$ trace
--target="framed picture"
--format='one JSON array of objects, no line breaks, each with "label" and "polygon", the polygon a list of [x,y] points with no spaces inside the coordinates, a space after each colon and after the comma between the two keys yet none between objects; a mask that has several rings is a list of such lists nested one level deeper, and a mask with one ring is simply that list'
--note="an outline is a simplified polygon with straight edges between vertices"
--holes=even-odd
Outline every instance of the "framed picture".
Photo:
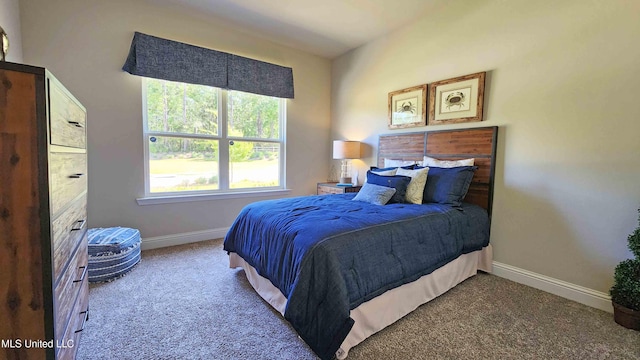
[{"label": "framed picture", "polygon": [[428,86],[426,84],[389,93],[388,99],[389,121],[389,129],[396,129],[426,125],[426,108],[427,90]]},{"label": "framed picture", "polygon": [[483,104],[484,96],[485,72],[482,72],[436,82],[430,84],[429,95],[429,125],[482,121],[483,117]]}]

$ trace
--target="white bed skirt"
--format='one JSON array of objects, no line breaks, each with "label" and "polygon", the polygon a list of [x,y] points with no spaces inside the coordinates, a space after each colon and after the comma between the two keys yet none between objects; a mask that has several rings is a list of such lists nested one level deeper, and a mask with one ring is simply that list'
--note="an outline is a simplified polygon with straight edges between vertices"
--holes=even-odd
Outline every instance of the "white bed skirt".
[{"label": "white bed skirt", "polygon": [[[492,248],[490,244],[481,250],[462,255],[431,273],[411,282],[385,292],[379,296],[361,304],[350,312],[351,318],[356,322],[336,353],[337,359],[346,359],[349,350],[370,336],[398,320],[425,303],[444,293],[466,279],[476,274],[478,270],[492,272]],[[269,280],[259,275],[255,269],[235,253],[229,253],[230,268],[243,268],[249,282],[260,296],[284,316],[287,299]]]}]

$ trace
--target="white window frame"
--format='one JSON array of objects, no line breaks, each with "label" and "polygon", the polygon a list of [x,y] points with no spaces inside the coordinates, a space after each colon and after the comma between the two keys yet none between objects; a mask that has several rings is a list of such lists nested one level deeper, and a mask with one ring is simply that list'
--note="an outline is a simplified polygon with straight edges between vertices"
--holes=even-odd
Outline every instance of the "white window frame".
[{"label": "white window frame", "polygon": [[[279,97],[279,139],[252,138],[246,137],[229,137],[227,133],[228,126],[227,109],[227,103],[229,91],[225,89],[215,88],[218,93],[218,111],[219,131],[218,135],[188,134],[184,133],[152,131],[148,130],[147,111],[147,78],[142,78],[142,102],[144,157],[144,197],[137,199],[138,204],[143,205],[216,199],[237,198],[257,196],[268,196],[286,194],[290,192],[286,187],[286,120],[287,100]],[[169,192],[150,192],[150,161],[149,140],[150,136],[219,140],[218,153],[218,170],[219,189]],[[280,144],[279,161],[279,186],[232,189],[229,188],[229,168],[230,164],[229,151],[229,141],[263,142]]]}]

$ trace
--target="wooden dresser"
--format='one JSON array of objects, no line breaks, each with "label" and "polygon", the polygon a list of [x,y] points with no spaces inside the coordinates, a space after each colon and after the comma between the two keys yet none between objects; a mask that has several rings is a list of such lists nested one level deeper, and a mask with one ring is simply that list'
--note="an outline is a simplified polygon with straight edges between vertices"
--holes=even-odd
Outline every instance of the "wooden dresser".
[{"label": "wooden dresser", "polygon": [[87,195],[86,109],[44,68],[0,62],[0,340],[0,359],[74,359],[85,322],[88,318]]}]

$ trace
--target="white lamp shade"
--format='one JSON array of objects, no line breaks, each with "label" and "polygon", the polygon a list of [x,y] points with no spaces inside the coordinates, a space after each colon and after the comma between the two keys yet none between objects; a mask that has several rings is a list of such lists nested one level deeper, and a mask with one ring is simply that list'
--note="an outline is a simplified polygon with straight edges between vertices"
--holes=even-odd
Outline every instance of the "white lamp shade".
[{"label": "white lamp shade", "polygon": [[333,143],[333,159],[356,159],[360,158],[360,142],[356,141],[352,141],[334,140]]}]

